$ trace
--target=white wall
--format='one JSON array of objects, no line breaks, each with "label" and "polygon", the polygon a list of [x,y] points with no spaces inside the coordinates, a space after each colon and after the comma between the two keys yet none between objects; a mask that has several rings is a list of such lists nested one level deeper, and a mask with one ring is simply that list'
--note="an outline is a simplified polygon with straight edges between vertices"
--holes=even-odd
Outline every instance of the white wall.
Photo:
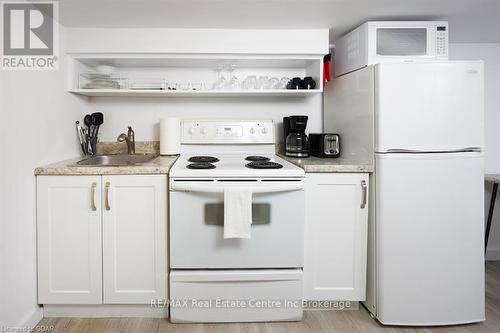
[{"label": "white wall", "polygon": [[74,121],[81,116],[83,103],[82,99],[66,93],[66,82],[64,58],[64,29],[60,28],[62,62],[59,71],[0,71],[0,110],[2,122],[0,133],[0,209],[1,213],[0,228],[0,326],[17,327],[36,323],[41,317],[41,312],[37,304],[36,289],[36,212],[34,168],[45,163],[73,157],[78,155]]},{"label": "white wall", "polygon": [[[485,172],[500,174],[500,44],[450,44],[450,58],[453,60],[467,60],[480,59],[485,61],[485,167]],[[487,258],[490,259],[500,260],[500,193],[496,201],[496,208],[492,223],[492,227],[488,247]],[[491,195],[491,184],[485,184],[485,190],[486,218],[487,216]]]},{"label": "white wall", "polygon": [[180,29],[158,28],[70,28],[69,32],[73,38],[68,40],[68,52],[73,53],[139,52],[144,53],[198,53],[213,54],[217,53],[240,54],[326,54],[328,50],[329,29],[323,29],[271,29]]},{"label": "white wall", "polygon": [[[277,123],[281,123],[283,116],[294,114],[304,114],[309,116],[308,132],[317,132],[322,130],[322,95],[312,96],[313,97],[299,98],[282,97],[246,98],[237,97],[233,98],[160,98],[92,98],[90,102],[90,110],[104,112],[105,122],[100,131],[102,141],[115,141],[119,134],[126,131],[128,125],[132,125],[136,134],[136,140],[140,141],[159,140],[159,121],[161,117],[173,116],[183,118],[251,118],[272,119]],[[277,127],[278,137],[282,137],[281,125]]]}]

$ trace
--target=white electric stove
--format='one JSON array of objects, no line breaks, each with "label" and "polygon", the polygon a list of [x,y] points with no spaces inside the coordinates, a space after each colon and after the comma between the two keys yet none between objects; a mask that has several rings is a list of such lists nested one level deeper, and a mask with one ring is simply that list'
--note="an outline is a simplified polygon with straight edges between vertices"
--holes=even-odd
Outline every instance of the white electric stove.
[{"label": "white electric stove", "polygon": [[[170,171],[170,297],[174,300],[187,300],[170,307],[171,322],[236,322],[302,320],[302,287],[304,208],[304,170],[275,155],[274,123],[269,120],[183,120],[181,124],[181,155]],[[232,187],[243,188],[252,192],[252,222],[250,239],[224,239],[224,191]]]}]

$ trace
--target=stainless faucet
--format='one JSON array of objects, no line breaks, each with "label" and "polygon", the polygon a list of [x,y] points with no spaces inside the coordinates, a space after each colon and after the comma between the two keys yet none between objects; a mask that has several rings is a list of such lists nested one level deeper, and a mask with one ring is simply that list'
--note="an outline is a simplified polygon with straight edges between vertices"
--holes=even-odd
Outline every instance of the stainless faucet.
[{"label": "stainless faucet", "polygon": [[117,141],[120,142],[124,142],[124,140],[127,144],[128,154],[135,154],[135,134],[131,126],[128,126],[128,134],[122,133],[118,136]]}]

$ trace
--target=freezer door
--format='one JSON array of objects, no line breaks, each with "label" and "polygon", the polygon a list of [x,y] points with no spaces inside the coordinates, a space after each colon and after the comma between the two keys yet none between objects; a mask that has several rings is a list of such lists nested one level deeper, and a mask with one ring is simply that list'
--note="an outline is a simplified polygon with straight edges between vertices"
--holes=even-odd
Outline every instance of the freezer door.
[{"label": "freezer door", "polygon": [[376,156],[376,213],[375,232],[376,236],[377,316],[382,324],[397,325],[447,325],[483,321],[485,317],[483,234],[484,205],[483,156],[479,153],[462,154],[388,154]]},{"label": "freezer door", "polygon": [[449,62],[405,64],[381,64],[376,66],[375,73],[376,90],[375,97],[375,152],[385,152],[391,149],[403,149],[421,151],[448,151],[474,147],[483,148],[483,62],[477,62]]}]

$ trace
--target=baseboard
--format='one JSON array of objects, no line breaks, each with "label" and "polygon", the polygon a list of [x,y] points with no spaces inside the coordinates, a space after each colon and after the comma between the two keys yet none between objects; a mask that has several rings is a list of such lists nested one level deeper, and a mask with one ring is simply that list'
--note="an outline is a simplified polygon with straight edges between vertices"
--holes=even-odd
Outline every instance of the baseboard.
[{"label": "baseboard", "polygon": [[83,317],[92,318],[115,317],[130,317],[153,318],[168,318],[168,307],[152,307],[149,305],[43,305],[43,317]]},{"label": "baseboard", "polygon": [[500,261],[500,248],[488,248],[488,250],[486,252],[486,260],[491,261]]},{"label": "baseboard", "polygon": [[35,310],[20,321],[20,323],[18,327],[28,328],[32,328],[36,326],[43,318],[43,310],[41,307],[37,306]]}]

